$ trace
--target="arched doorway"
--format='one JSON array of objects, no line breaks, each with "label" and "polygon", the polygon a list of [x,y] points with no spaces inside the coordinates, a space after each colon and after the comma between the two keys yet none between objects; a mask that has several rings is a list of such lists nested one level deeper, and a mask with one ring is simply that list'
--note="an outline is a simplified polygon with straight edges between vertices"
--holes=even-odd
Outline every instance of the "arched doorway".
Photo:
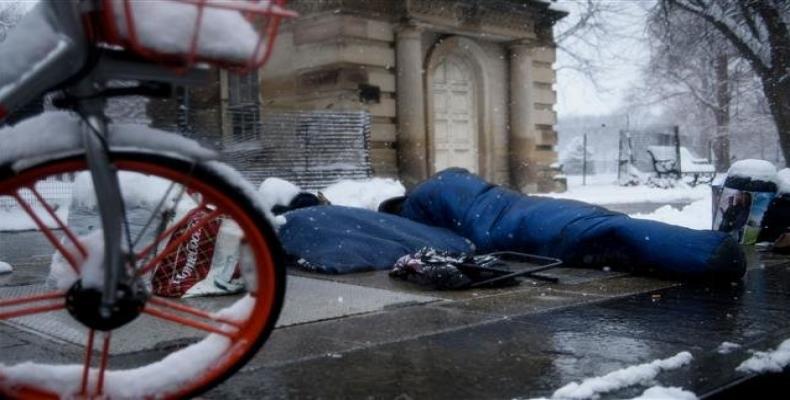
[{"label": "arched doorway", "polygon": [[438,171],[450,167],[460,167],[465,168],[474,173],[480,172],[479,157],[479,146],[477,118],[476,77],[472,68],[464,58],[456,55],[448,55],[441,60],[432,71],[431,83],[433,134],[432,150],[433,170]]}]

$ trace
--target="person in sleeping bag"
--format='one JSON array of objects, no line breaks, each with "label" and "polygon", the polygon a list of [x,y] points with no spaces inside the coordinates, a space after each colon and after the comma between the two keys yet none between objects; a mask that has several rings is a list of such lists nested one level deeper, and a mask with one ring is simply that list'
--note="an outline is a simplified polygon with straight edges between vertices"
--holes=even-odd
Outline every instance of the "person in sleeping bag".
[{"label": "person in sleeping bag", "polygon": [[568,266],[601,268],[606,266],[635,273],[689,280],[733,281],[741,278],[745,272],[746,263],[743,251],[733,238],[725,233],[708,230],[695,230],[654,221],[634,219],[624,214],[583,202],[526,195],[490,183],[463,169],[452,168],[440,172],[409,191],[405,197],[384,202],[380,209],[423,224],[449,229],[473,242],[479,255],[495,251],[515,251],[559,258]]}]

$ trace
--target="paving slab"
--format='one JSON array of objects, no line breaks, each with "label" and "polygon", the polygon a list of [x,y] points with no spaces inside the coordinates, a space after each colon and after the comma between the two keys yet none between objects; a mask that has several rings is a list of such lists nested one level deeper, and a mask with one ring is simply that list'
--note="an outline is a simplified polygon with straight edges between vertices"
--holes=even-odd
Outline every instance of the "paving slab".
[{"label": "paving slab", "polygon": [[289,276],[285,302],[281,317],[278,321],[278,326],[287,326],[296,324],[329,319],[399,307],[437,301],[436,297],[406,293],[368,287],[295,276]]},{"label": "paving slab", "polygon": [[[399,293],[380,289],[336,283],[301,277],[289,277],[285,304],[277,326],[280,327],[382,310],[386,308],[418,304],[435,301],[433,297]],[[203,336],[201,332],[145,315],[142,315],[130,324],[113,332],[112,354],[122,354],[152,349],[172,341],[180,342]],[[65,311],[33,315],[2,322],[24,328],[50,339],[79,345],[85,342],[87,329],[75,320]],[[212,310],[224,308],[236,300],[239,296],[225,296],[188,299],[184,301],[194,307]],[[0,287],[0,298],[5,298],[48,292],[44,284],[22,286]]]}]

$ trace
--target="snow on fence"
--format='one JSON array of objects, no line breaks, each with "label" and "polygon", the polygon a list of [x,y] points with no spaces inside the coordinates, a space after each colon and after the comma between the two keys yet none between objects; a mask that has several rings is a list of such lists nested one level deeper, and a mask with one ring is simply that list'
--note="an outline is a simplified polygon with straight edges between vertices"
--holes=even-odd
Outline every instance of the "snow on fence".
[{"label": "snow on fence", "polygon": [[713,167],[709,161],[696,155],[704,153],[698,151],[692,138],[682,135],[677,126],[666,128],[643,130],[620,131],[618,163],[620,174],[628,174],[631,167],[636,167],[639,171],[648,173],[659,172],[663,173],[667,170],[673,170],[679,173],[713,173]]},{"label": "snow on fence", "polygon": [[[50,205],[57,206],[70,203],[73,183],[73,177],[69,175],[62,175],[55,177],[51,177],[36,184],[36,188],[39,193]],[[0,196],[0,210],[7,211],[15,210],[20,208],[18,202],[12,196]],[[28,190],[21,190],[19,193],[20,197],[34,208],[42,208],[42,205],[32,191]]]},{"label": "snow on fence", "polygon": [[[55,209],[59,217],[65,221],[68,216],[68,211],[72,196],[72,190],[74,183],[74,177],[70,174],[50,177],[43,181],[36,183],[35,187],[37,191],[46,202]],[[36,225],[19,204],[16,199],[10,196],[0,196],[0,231],[12,231],[36,229]],[[43,219],[44,223],[51,227],[55,227],[54,221],[48,217],[42,204],[31,190],[20,190],[19,194],[22,199],[33,208],[37,215]]]},{"label": "snow on fence", "polygon": [[370,177],[372,172],[369,156],[370,114],[363,111],[321,111],[269,112],[261,120],[260,137],[227,145],[222,152],[224,160],[238,169],[252,182],[256,184],[269,177],[277,177],[291,181],[305,189],[319,189],[344,179],[364,179]]}]

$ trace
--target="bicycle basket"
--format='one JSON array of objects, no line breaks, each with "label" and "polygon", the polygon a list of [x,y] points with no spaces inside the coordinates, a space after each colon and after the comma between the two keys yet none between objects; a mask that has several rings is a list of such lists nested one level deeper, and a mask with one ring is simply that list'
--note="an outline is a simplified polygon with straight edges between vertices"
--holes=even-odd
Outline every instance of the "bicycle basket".
[{"label": "bicycle basket", "polygon": [[154,62],[181,67],[189,67],[197,63],[207,63],[242,72],[259,68],[269,59],[282,17],[296,17],[296,13],[283,8],[284,0],[259,0],[255,1],[235,0],[169,0],[151,1],[129,0],[103,0],[102,39],[112,45],[120,46]]}]

